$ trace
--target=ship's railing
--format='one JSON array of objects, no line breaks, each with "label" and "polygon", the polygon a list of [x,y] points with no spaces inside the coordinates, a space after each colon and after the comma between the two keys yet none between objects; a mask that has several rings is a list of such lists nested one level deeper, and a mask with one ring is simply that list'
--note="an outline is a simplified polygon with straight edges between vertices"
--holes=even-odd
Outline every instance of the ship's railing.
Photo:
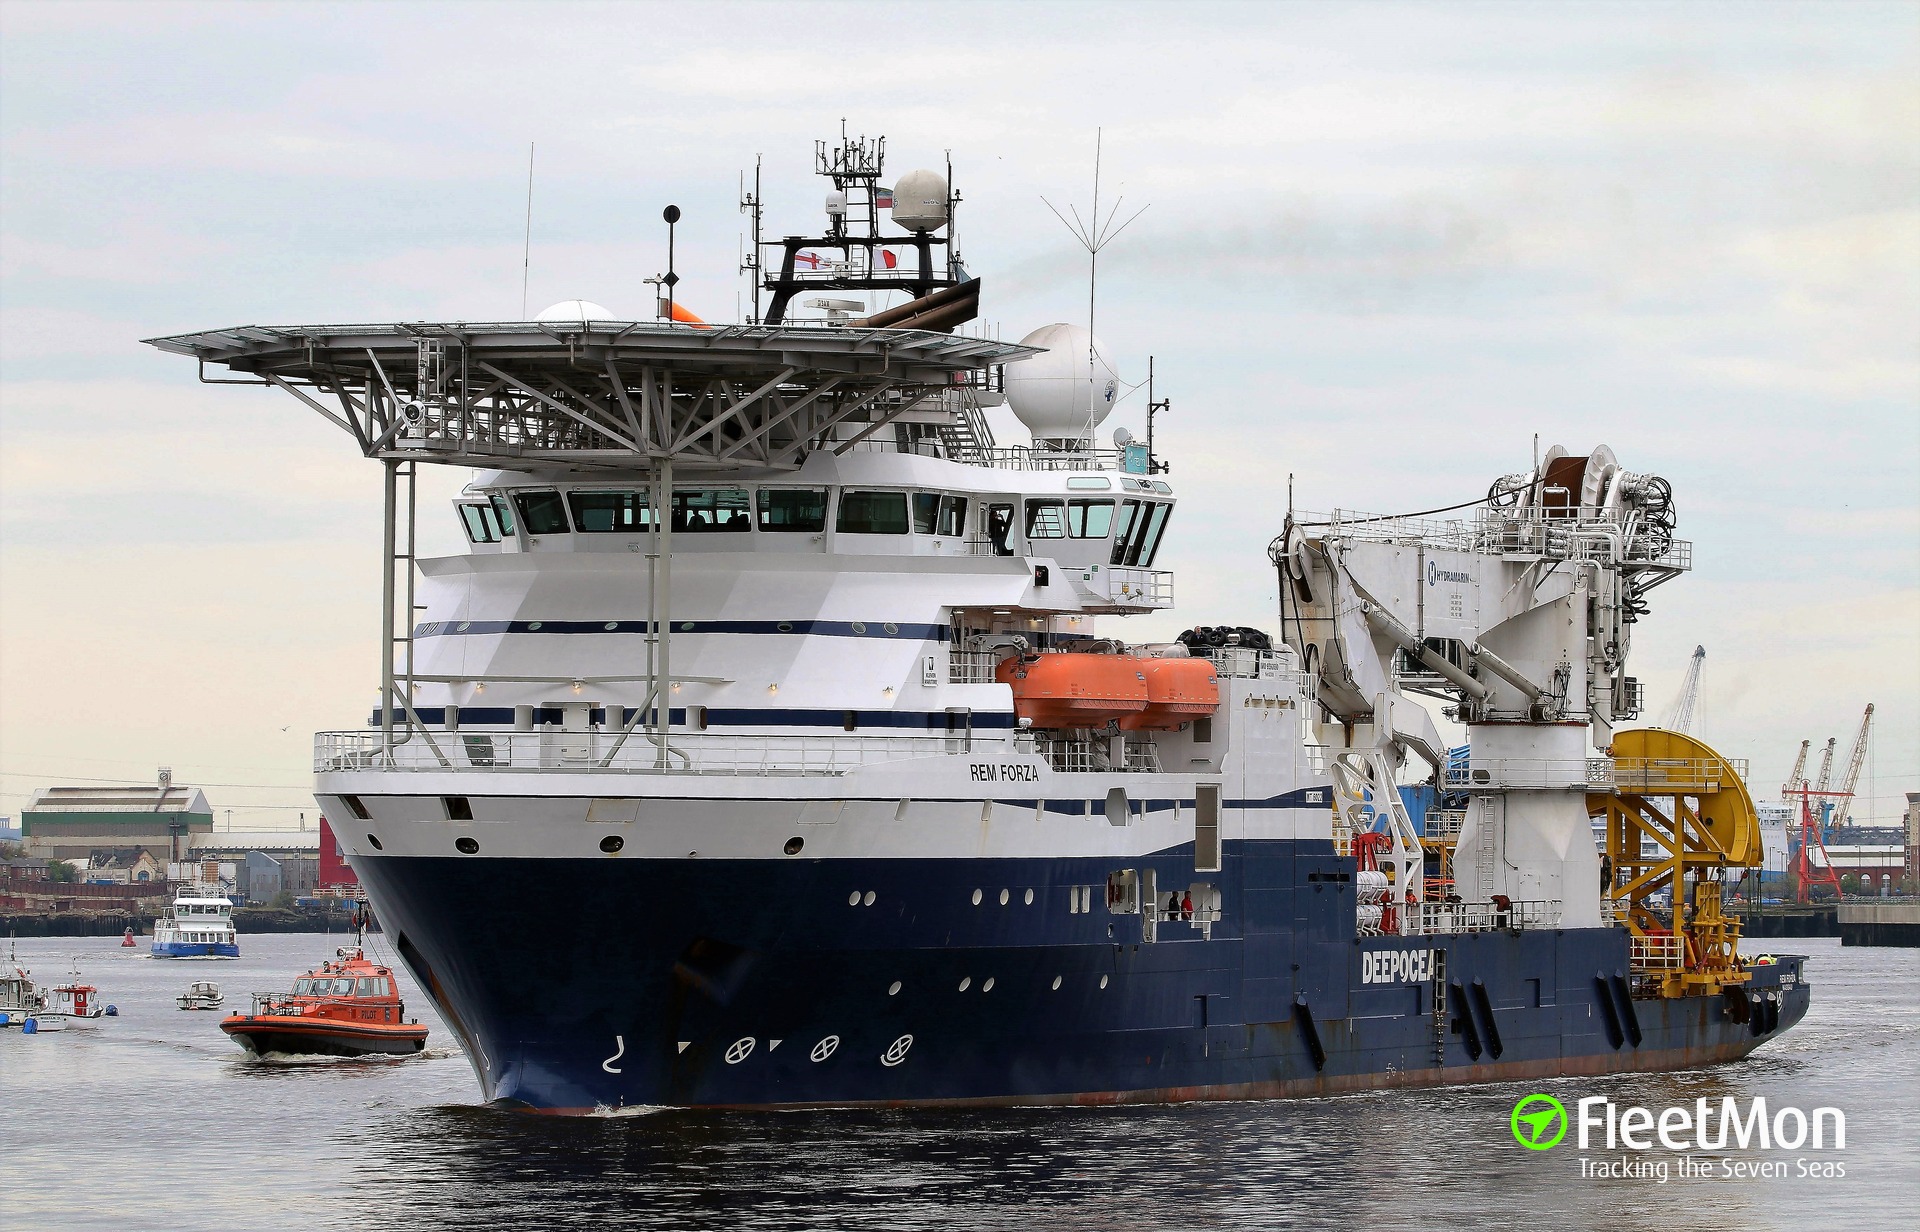
[{"label": "ship's railing", "polygon": [[1172,572],[1128,567],[1112,567],[1100,566],[1093,570],[1090,577],[1075,581],[1076,588],[1113,603],[1134,607],[1160,608],[1172,606],[1174,602],[1173,589],[1174,576]]},{"label": "ship's railing", "polygon": [[1429,840],[1444,842],[1456,842],[1463,827],[1465,816],[1465,810],[1452,810],[1430,809],[1424,816],[1423,837]]},{"label": "ship's railing", "polygon": [[989,750],[1018,754],[1034,752],[1034,736],[1024,732],[966,733],[888,736],[673,733],[664,752],[637,730],[613,753],[618,734],[601,731],[571,732],[551,727],[536,731],[432,732],[433,746],[419,735],[383,751],[379,732],[322,732],[316,736],[315,771],[415,771],[458,770],[650,773],[657,772],[721,775],[843,775],[871,764]]},{"label": "ship's railing", "polygon": [[948,683],[994,683],[996,679],[995,673],[999,662],[1013,652],[1004,649],[970,650],[952,649],[949,653]]},{"label": "ship's railing", "polygon": [[1297,658],[1285,650],[1227,646],[1227,647],[1190,647],[1190,654],[1210,660],[1214,664],[1217,674],[1224,677],[1281,680],[1291,679],[1298,693],[1304,701],[1311,701],[1316,697],[1317,683],[1315,677],[1296,669]]},{"label": "ship's railing", "polygon": [[1746,759],[1615,758],[1613,762],[1612,786],[1617,790],[1642,794],[1657,794],[1681,791],[1719,791],[1747,778],[1748,764]]},{"label": "ship's railing", "polygon": [[1492,902],[1424,902],[1405,905],[1405,935],[1430,935],[1557,928],[1564,912],[1562,900],[1515,900],[1507,904]]},{"label": "ship's railing", "polygon": [[1688,758],[1607,758],[1573,759],[1498,758],[1471,760],[1468,765],[1448,767],[1445,778],[1447,788],[1470,790],[1477,787],[1553,789],[1581,788],[1651,794],[1724,790],[1747,775],[1746,759]]},{"label": "ship's railing", "polygon": [[1635,935],[1630,938],[1630,966],[1634,973],[1680,970],[1684,965],[1684,938],[1671,934],[1656,935]]},{"label": "ship's railing", "polygon": [[1490,758],[1473,760],[1466,766],[1450,766],[1445,773],[1445,785],[1451,789],[1495,788],[1548,789],[1607,788],[1612,786],[1612,759],[1550,758]]},{"label": "ship's railing", "polygon": [[1040,736],[1035,737],[1035,750],[1054,771],[1062,773],[1160,773],[1162,769],[1156,745],[1148,741],[1127,741],[1117,757],[1114,743],[1104,739],[1091,740]]},{"label": "ship's railing", "polygon": [[1612,516],[1572,516],[1559,510],[1482,510],[1473,519],[1438,519],[1373,515],[1358,511],[1336,510],[1330,514],[1299,512],[1294,515],[1294,524],[1310,535],[1442,550],[1489,554],[1524,553],[1571,560],[1593,560],[1612,565],[1651,567],[1678,572],[1692,569],[1692,543],[1682,539],[1658,539],[1643,530],[1631,541],[1625,540],[1623,523]]}]

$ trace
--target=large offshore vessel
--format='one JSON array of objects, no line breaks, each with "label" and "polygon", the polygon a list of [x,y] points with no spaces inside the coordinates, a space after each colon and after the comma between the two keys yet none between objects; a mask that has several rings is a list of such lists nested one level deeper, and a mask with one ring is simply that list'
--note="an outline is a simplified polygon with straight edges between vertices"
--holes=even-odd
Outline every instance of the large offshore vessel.
[{"label": "large offshore vessel", "polygon": [[[1809,1001],[1800,959],[1743,962],[1718,897],[1725,872],[1759,860],[1758,825],[1737,765],[1678,733],[1621,728],[1639,709],[1627,644],[1652,588],[1690,567],[1665,481],[1622,468],[1605,448],[1548,454],[1451,519],[1273,512],[1281,604],[1268,631],[1207,627],[1172,643],[1133,647],[1095,633],[1095,619],[1169,610],[1175,581],[1161,547],[1178,495],[1149,445],[1096,448],[1094,432],[1119,386],[1087,331],[1054,324],[1015,345],[959,332],[979,303],[954,242],[951,174],[915,171],[884,187],[882,143],[820,144],[817,169],[833,183],[823,233],[762,242],[756,187],[750,322],[708,326],[669,297],[658,321],[623,320],[576,300],[526,322],[238,327],[152,342],[286,392],[340,426],[385,472],[382,698],[368,728],[317,736],[317,795],[400,954],[463,1041],[488,1098],[552,1113],[624,1107],[1084,1103],[1223,1099],[1689,1066],[1740,1057],[1800,1019]],[[414,477],[427,462],[479,471],[456,504],[469,551],[417,559]],[[981,408],[1007,401],[1033,441],[1000,447]],[[1419,697],[1439,698],[1471,743],[1449,750]],[[1409,811],[1398,785],[1419,782],[1432,807]]]}]

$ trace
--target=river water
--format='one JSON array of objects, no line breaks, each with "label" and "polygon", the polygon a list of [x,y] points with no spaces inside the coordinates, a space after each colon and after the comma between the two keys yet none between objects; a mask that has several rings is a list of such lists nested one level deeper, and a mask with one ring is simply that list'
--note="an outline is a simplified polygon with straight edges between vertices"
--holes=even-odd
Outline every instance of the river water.
[{"label": "river water", "polygon": [[[165,962],[94,939],[21,939],[17,952],[41,983],[56,983],[74,964],[121,1014],[54,1035],[0,1034],[0,1227],[26,1229],[656,1228],[660,1229],[1183,1228],[1809,1228],[1904,1224],[1920,1202],[1920,949],[1846,949],[1826,938],[1772,944],[1812,954],[1813,1009],[1802,1025],[1742,1063],[1682,1073],[1358,1095],[1321,1100],[1147,1108],[729,1114],[664,1112],[562,1121],[486,1108],[465,1058],[424,997],[404,978],[410,1010],[432,1026],[429,1051],[418,1058],[277,1065],[249,1060],[217,1028],[219,1014],[177,1011],[172,999],[194,979],[215,979],[244,1008],[249,991],[280,990],[343,938],[297,934],[246,936],[237,962]],[[1573,1138],[1540,1153],[1517,1146],[1508,1119],[1516,1100],[1537,1090],[1574,1104],[1589,1094],[1653,1109],[1730,1096],[1846,1113],[1845,1149],[1687,1152],[1709,1175],[1681,1176],[1675,1151],[1577,1150]],[[1725,1163],[1771,1164],[1785,1176],[1727,1178]],[[1582,1175],[1630,1156],[1640,1176]],[[1845,1177],[1799,1176],[1802,1165],[1836,1165]]]}]

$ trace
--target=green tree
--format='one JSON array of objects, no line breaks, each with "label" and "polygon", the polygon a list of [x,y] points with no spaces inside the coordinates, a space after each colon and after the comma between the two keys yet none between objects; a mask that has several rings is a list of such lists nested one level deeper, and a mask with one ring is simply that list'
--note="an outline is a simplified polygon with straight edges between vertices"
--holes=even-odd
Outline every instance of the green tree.
[{"label": "green tree", "polygon": [[270,906],[276,909],[291,909],[294,905],[294,896],[292,890],[282,889],[272,897]]},{"label": "green tree", "polygon": [[71,883],[79,881],[79,876],[73,865],[63,860],[55,859],[49,861],[48,870],[48,879],[53,882],[66,883]]}]

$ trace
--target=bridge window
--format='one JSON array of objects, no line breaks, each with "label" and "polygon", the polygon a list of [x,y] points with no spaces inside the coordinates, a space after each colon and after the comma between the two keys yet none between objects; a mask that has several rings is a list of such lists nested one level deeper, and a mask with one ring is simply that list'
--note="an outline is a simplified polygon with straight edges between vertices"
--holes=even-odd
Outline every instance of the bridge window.
[{"label": "bridge window", "polygon": [[1157,554],[1158,547],[1171,512],[1171,504],[1160,502],[1152,505],[1151,523],[1144,548],[1140,558],[1140,564],[1145,567],[1151,567]]},{"label": "bridge window", "polygon": [[673,494],[672,528],[675,532],[696,533],[745,533],[751,530],[752,515],[747,491],[743,489],[717,488],[710,489],[676,490]]},{"label": "bridge window", "polygon": [[931,535],[936,533],[939,519],[940,497],[939,493],[917,492],[912,495],[912,506],[914,531],[919,534]]},{"label": "bridge window", "polygon": [[478,544],[500,542],[502,536],[497,518],[491,505],[483,503],[461,503],[458,507],[469,541]]},{"label": "bridge window", "polygon": [[906,534],[908,529],[907,493],[901,492],[865,491],[846,491],[841,494],[836,530],[842,533],[883,534]]},{"label": "bridge window", "polygon": [[1111,529],[1115,503],[1111,500],[1073,500],[1068,502],[1067,526],[1069,535],[1077,539],[1104,539]]},{"label": "bridge window", "polygon": [[1066,537],[1065,503],[1058,500],[1027,500],[1025,533],[1029,540],[1042,539],[1060,539]]},{"label": "bridge window", "polygon": [[1165,502],[1130,501],[1125,502],[1120,512],[1110,563],[1119,566],[1151,566],[1171,507]]},{"label": "bridge window", "polygon": [[644,531],[651,526],[649,501],[646,492],[622,491],[575,491],[567,494],[575,526],[580,533],[626,533]]},{"label": "bridge window", "polygon": [[1014,506],[1007,504],[997,504],[987,508],[983,517],[984,528],[995,555],[1008,556],[1013,555],[1013,548],[1010,541],[1014,517]]},{"label": "bridge window", "polygon": [[758,493],[759,526],[762,531],[816,533],[825,530],[827,506],[827,493],[825,489],[788,489],[762,488]]},{"label": "bridge window", "polygon": [[510,504],[505,496],[496,494],[490,497],[490,502],[504,537],[513,535],[515,531],[515,523]]},{"label": "bridge window", "polygon": [[527,534],[535,536],[567,533],[570,529],[562,497],[555,491],[516,492],[515,501]]},{"label": "bridge window", "polygon": [[968,499],[958,496],[946,495],[941,497],[938,533],[943,536],[958,537],[964,535],[968,508]]}]

